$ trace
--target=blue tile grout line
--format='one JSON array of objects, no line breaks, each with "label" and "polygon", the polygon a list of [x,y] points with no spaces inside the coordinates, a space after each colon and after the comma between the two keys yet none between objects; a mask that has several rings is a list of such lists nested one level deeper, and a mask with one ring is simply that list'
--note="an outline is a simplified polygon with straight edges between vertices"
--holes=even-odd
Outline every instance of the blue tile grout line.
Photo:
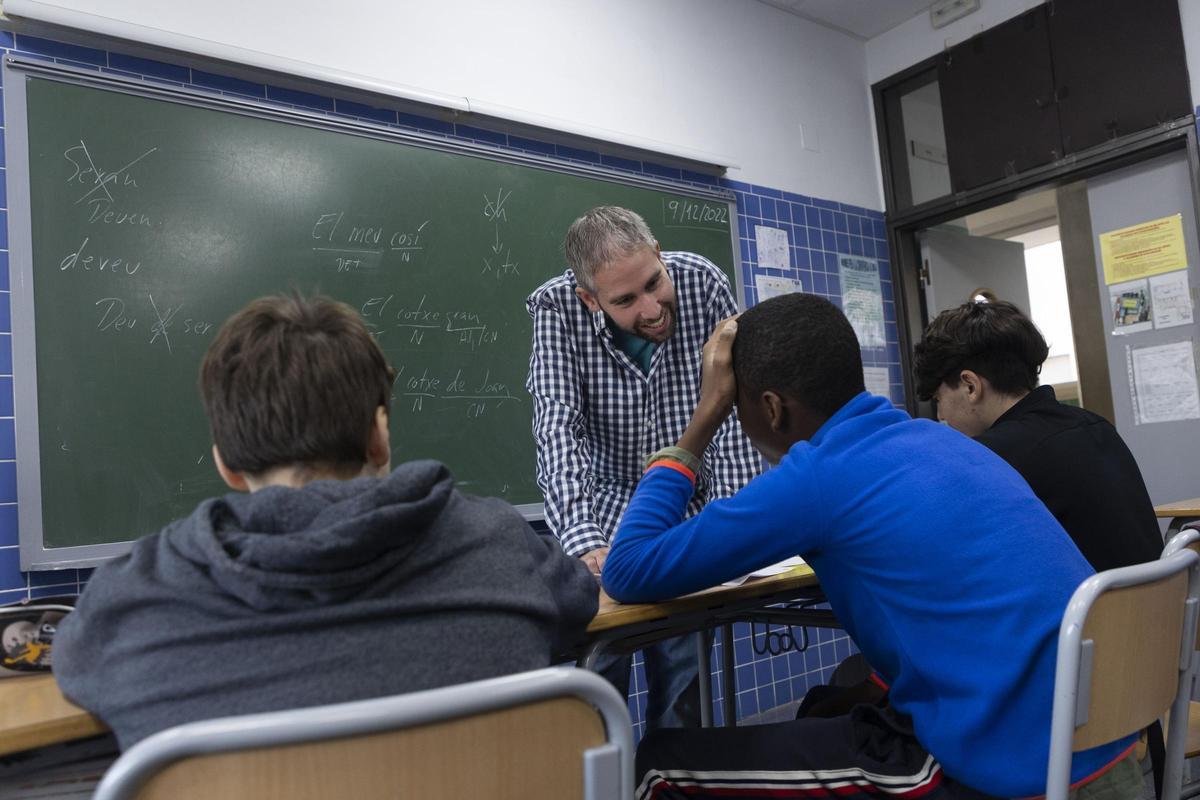
[{"label": "blue tile grout line", "polygon": [[[738,212],[738,243],[742,256],[741,275],[749,305],[757,299],[757,277],[798,278],[805,289],[841,303],[836,260],[838,253],[877,259],[883,291],[887,348],[864,349],[864,364],[889,368],[892,402],[903,406],[895,307],[883,212],[726,178],[717,178],[657,164],[534,139],[474,125],[457,124],[357,102],[247,81],[201,70],[23,35],[0,34],[0,50],[159,84],[184,87],[222,96],[249,98],[280,108],[293,108],[334,118],[363,120],[404,131],[413,131],[455,142],[477,142],[519,153],[533,153],[573,164],[600,165],[624,174],[671,179],[684,188],[721,187],[733,191]],[[735,626],[734,647],[736,674],[747,668],[749,681],[739,681],[736,695],[739,718],[758,714],[764,702],[799,699],[812,683],[827,680],[840,652],[851,653],[854,645],[844,633],[811,631],[810,649],[805,654],[763,655],[753,652],[748,624]],[[42,596],[46,589],[81,590],[91,570],[68,569],[52,577],[40,572],[37,580],[19,570],[19,545],[0,544],[0,603]],[[776,229],[787,235],[787,268],[759,267],[756,225]],[[645,681],[641,659],[635,656],[629,703],[639,737],[644,729]],[[0,515],[0,542],[16,542],[16,502],[3,501],[0,508],[12,510]],[[12,374],[0,376],[0,421],[11,421]],[[0,267],[0,301],[7,305],[10,294],[6,270]],[[714,679],[714,701],[718,705],[726,690],[724,679]],[[7,229],[0,238],[0,261],[7,262]],[[0,206],[0,226],[7,215],[7,197]],[[724,642],[716,642],[712,656],[717,659]],[[754,672],[764,663],[764,682]],[[0,464],[15,464],[14,459],[0,459]],[[41,580],[63,580],[42,586]],[[716,707],[718,722],[723,711]],[[12,336],[6,328],[0,336]]]}]

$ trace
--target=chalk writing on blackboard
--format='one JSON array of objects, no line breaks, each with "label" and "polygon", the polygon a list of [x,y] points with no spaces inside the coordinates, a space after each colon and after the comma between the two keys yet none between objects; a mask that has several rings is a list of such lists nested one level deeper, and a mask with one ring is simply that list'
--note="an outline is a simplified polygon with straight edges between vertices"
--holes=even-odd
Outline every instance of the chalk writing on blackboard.
[{"label": "chalk writing on blackboard", "polygon": [[720,204],[682,198],[663,198],[663,224],[667,227],[724,230],[728,225],[728,206]]},{"label": "chalk writing on blackboard", "polygon": [[423,233],[432,220],[427,219],[414,227],[397,228],[363,220],[347,221],[345,212],[320,213],[310,231],[310,237],[322,243],[311,247],[313,252],[331,254],[337,272],[353,272],[365,269],[374,269],[383,264],[383,254],[391,252],[395,261],[402,264],[412,263],[414,255],[424,250]]},{"label": "chalk writing on blackboard", "polygon": [[435,374],[431,375],[428,368],[423,369],[420,375],[407,375],[407,366],[402,364],[397,367],[397,377],[394,385],[399,391],[399,396],[412,399],[411,411],[415,413],[425,411],[427,402],[431,403],[430,408],[446,408],[446,401],[465,402],[465,412],[469,419],[483,417],[492,408],[498,408],[508,401],[522,402],[522,398],[512,394],[506,383],[492,378],[490,367],[485,369],[482,379],[467,381],[461,368],[456,369],[454,377],[448,380]]},{"label": "chalk writing on blackboard", "polygon": [[505,191],[502,187],[497,190],[496,196],[492,198],[488,194],[484,194],[484,205],[483,214],[486,219],[494,221],[507,221],[507,213],[505,205],[512,193],[511,191]]},{"label": "chalk writing on blackboard", "polygon": [[122,256],[97,255],[86,251],[91,237],[85,237],[79,247],[74,250],[62,259],[59,264],[60,271],[66,271],[80,269],[87,271],[122,273],[127,276],[134,276],[142,266],[142,261],[132,261]]},{"label": "chalk writing on blackboard", "polygon": [[[172,332],[190,336],[203,336],[212,332],[215,326],[213,322],[194,316],[185,317],[180,325],[176,320],[184,304],[168,305],[157,302],[151,293],[146,293],[153,319],[150,328],[148,343],[152,345],[161,341],[169,352],[173,352],[171,337]],[[94,305],[99,315],[95,330],[103,332],[136,331],[138,318],[134,315],[123,297],[108,296],[96,300]]]},{"label": "chalk writing on blackboard", "polygon": [[110,204],[116,200],[110,190],[120,187],[138,187],[137,181],[129,171],[132,167],[156,151],[157,147],[151,148],[118,169],[109,171],[98,166],[85,142],[81,139],[78,144],[67,149],[63,154],[64,158],[72,164],[74,171],[67,180],[68,184],[92,187],[76,200],[76,205],[88,201],[94,196],[102,195]]}]

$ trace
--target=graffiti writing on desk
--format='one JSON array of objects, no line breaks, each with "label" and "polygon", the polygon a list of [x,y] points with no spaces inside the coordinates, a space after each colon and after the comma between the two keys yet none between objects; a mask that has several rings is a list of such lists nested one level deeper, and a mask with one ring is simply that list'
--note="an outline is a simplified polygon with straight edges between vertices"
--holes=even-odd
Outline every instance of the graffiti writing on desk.
[{"label": "graffiti writing on desk", "polygon": [[[178,320],[183,304],[169,305],[155,299],[153,295],[148,293],[149,314],[149,345],[160,343],[169,352],[173,352],[171,335],[191,337],[208,335],[214,329],[214,323],[192,316]],[[102,332],[134,332],[147,330],[146,326],[138,327],[138,319],[123,297],[109,296],[97,300],[94,305],[99,315],[95,330]]]},{"label": "graffiti writing on desk", "polygon": [[81,139],[78,144],[71,147],[64,151],[63,156],[73,167],[73,171],[66,181],[68,185],[88,189],[76,199],[75,205],[97,199],[106,200],[108,204],[116,203],[116,197],[124,191],[138,188],[139,184],[132,168],[156,151],[158,147],[152,147],[119,168],[110,170],[100,166],[85,141]]},{"label": "graffiti writing on desk", "polygon": [[729,211],[727,204],[711,203],[683,198],[663,199],[663,222],[666,227],[674,227],[724,230],[728,227]]},{"label": "graffiti writing on desk", "polygon": [[352,272],[379,267],[386,254],[401,264],[411,263],[416,255],[425,249],[424,233],[431,220],[425,220],[414,227],[394,228],[374,221],[352,220],[347,222],[345,212],[332,212],[319,215],[310,232],[310,238],[321,243],[312,245],[313,252],[331,255],[337,272]]},{"label": "graffiti writing on desk", "polygon": [[398,390],[398,396],[412,399],[411,411],[415,413],[425,411],[427,402],[433,408],[442,410],[451,409],[463,409],[468,418],[473,419],[485,416],[489,410],[500,407],[509,401],[522,402],[522,398],[512,394],[506,383],[492,379],[490,369],[485,370],[482,379],[469,381],[464,375],[462,369],[457,369],[452,378],[448,379],[430,374],[428,367],[419,374],[407,375],[407,367],[401,364],[397,370],[397,376],[394,386]]},{"label": "graffiti writing on desk", "polygon": [[484,345],[495,344],[500,338],[499,331],[487,325],[477,312],[466,310],[439,310],[429,305],[427,295],[422,295],[416,306],[399,306],[394,304],[395,295],[371,297],[360,306],[360,311],[372,334],[380,338],[391,330],[398,331],[408,345],[423,345],[427,336],[447,334],[452,342],[465,345],[474,350]]}]

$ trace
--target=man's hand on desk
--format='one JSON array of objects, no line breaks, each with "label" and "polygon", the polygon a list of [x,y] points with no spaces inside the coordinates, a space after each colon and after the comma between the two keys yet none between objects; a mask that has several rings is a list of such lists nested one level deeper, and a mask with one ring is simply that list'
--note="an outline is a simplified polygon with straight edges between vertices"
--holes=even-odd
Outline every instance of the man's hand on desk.
[{"label": "man's hand on desk", "polygon": [[609,547],[601,547],[588,552],[580,557],[585,564],[594,575],[599,576],[602,572],[602,568],[609,551]]}]

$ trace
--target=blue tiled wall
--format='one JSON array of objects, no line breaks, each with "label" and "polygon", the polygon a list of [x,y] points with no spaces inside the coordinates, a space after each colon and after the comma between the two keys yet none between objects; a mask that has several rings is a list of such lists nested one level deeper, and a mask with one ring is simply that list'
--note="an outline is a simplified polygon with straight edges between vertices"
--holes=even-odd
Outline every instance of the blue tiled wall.
[{"label": "blue tiled wall", "polygon": [[[882,213],[871,210],[644,162],[438,120],[102,50],[0,31],[0,50],[143,80],[169,83],[220,94],[250,97],[282,106],[371,121],[402,130],[412,130],[453,140],[470,141],[638,174],[734,190],[737,198],[743,279],[748,305],[757,300],[756,278],[763,275],[799,278],[805,289],[841,302],[836,255],[845,252],[880,260],[888,346],[864,350],[864,364],[890,368],[892,401],[903,404],[895,313]],[[10,305],[8,268],[7,203],[0,174],[0,321],[0,603],[80,591],[89,573],[86,569],[22,574],[18,564]],[[754,652],[749,625],[737,625],[735,629],[738,717],[752,715],[800,698],[811,683],[826,680],[834,665],[853,651],[853,645],[841,631],[812,630],[809,650],[775,657]],[[785,229],[790,245],[789,269],[759,268],[753,231],[756,224]],[[637,661],[629,706],[640,734],[645,703],[645,681]],[[714,687],[714,698],[721,699],[725,689],[719,680]],[[719,641],[712,658],[719,664],[721,645]]]}]

